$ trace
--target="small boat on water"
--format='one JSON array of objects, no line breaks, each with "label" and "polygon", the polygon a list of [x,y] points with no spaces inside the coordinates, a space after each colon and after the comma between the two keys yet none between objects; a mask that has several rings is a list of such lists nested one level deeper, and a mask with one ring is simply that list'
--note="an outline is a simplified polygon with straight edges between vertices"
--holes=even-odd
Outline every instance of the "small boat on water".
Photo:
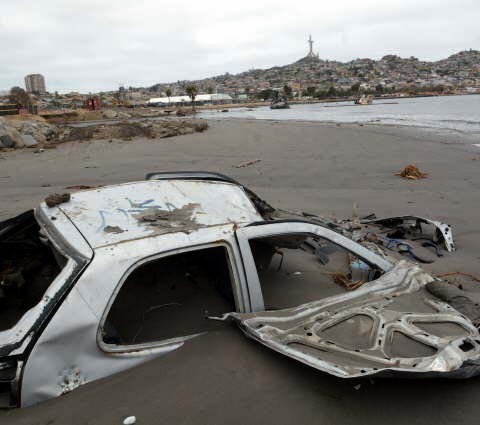
[{"label": "small boat on water", "polygon": [[373,96],[371,95],[367,95],[363,94],[362,96],[356,98],[354,102],[355,105],[371,105],[373,102]]},{"label": "small boat on water", "polygon": [[289,109],[290,107],[286,99],[282,98],[284,99],[273,99],[270,107],[272,109]]}]

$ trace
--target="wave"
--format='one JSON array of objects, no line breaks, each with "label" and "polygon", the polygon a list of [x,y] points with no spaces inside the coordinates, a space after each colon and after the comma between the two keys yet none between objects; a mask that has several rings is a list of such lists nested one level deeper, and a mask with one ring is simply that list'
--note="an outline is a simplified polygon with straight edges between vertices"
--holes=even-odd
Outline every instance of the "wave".
[{"label": "wave", "polygon": [[439,119],[438,122],[442,122],[455,124],[459,123],[457,124],[477,125],[480,125],[480,121],[476,121],[459,119]]}]

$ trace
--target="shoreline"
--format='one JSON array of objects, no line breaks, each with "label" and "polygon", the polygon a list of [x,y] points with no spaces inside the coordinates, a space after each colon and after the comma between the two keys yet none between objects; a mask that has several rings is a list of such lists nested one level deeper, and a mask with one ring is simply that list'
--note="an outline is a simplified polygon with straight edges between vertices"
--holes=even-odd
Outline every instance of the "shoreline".
[{"label": "shoreline", "polygon": [[[465,147],[467,151],[474,153],[480,153],[480,136],[459,129],[445,128],[411,124],[387,123],[382,123],[375,120],[362,122],[361,121],[343,122],[331,120],[285,119],[265,118],[243,117],[228,117],[202,116],[200,113],[186,117],[166,117],[164,116],[144,118],[132,118],[127,120],[111,119],[105,119],[94,121],[89,121],[69,122],[61,125],[65,127],[78,128],[97,126],[107,126],[125,123],[131,123],[149,121],[155,122],[158,120],[177,122],[175,121],[203,121],[207,123],[236,122],[246,122],[251,124],[262,123],[278,124],[282,123],[294,125],[312,125],[325,128],[348,128],[352,130],[363,127],[378,130],[391,130],[394,132],[405,131],[410,133],[409,137],[414,133],[422,134],[422,140],[426,137],[435,137],[438,139],[430,141],[444,144]],[[21,149],[5,148],[0,148],[0,160],[7,158],[1,155],[17,151],[28,151],[33,152],[32,148],[25,147]],[[55,149],[61,145],[69,143],[82,143],[87,140],[68,140],[62,142],[56,143],[51,146],[46,148]],[[92,138],[88,142],[101,141],[104,139],[98,138]],[[142,135],[134,137],[141,139]],[[444,140],[438,140],[439,137]],[[455,141],[451,140],[455,137]]]},{"label": "shoreline", "polygon": [[480,143],[480,136],[458,129],[436,127],[432,127],[421,125],[408,124],[388,123],[383,123],[375,121],[368,121],[362,122],[358,121],[346,122],[342,122],[330,120],[313,120],[291,119],[256,118],[248,117],[233,117],[217,118],[209,116],[199,116],[200,119],[204,119],[208,121],[226,121],[230,120],[237,121],[266,122],[277,123],[281,123],[316,124],[321,126],[350,127],[362,127],[379,128],[406,129],[423,132],[431,134],[434,133],[439,136],[456,135],[464,139],[464,142],[457,142],[468,146],[470,144],[474,145]]},{"label": "shoreline", "polygon": [[[441,133],[448,133],[453,137],[461,137],[469,140],[474,144],[478,144],[480,140],[480,116],[477,111],[480,106],[479,97],[475,98],[471,96],[451,96],[451,101],[440,100],[437,96],[433,99],[413,100],[399,100],[394,106],[388,102],[375,102],[371,105],[363,105],[337,104],[332,106],[315,104],[294,106],[283,111],[271,111],[265,107],[246,111],[249,108],[233,109],[227,113],[221,114],[211,111],[199,111],[198,117],[213,120],[238,119],[283,121],[294,122],[314,122],[339,125],[355,125],[364,126],[371,125],[409,127]],[[343,108],[343,106],[353,106],[350,108]]]}]

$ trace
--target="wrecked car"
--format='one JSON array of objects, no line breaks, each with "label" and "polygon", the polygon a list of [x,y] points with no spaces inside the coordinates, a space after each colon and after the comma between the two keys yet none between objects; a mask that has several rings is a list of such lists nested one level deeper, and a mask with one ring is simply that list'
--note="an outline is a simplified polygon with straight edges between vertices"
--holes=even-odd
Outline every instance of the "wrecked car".
[{"label": "wrecked car", "polygon": [[[286,356],[338,377],[411,375],[416,376],[468,377],[477,374],[480,355],[480,336],[474,322],[428,288],[441,282],[420,268],[409,243],[404,241],[408,232],[423,235],[438,250],[454,251],[450,226],[441,223],[409,216],[378,220],[331,222],[315,215],[276,210],[249,189],[224,175],[202,172],[150,173],[144,181],[94,188],[48,199],[35,209],[0,223],[0,405],[4,407],[25,407],[69,392],[83,384],[112,374],[173,351],[222,324],[223,320],[235,321],[248,337]],[[422,226],[432,226],[432,237],[426,237]],[[371,230],[382,225],[394,234]],[[391,255],[397,247],[400,258]]]}]

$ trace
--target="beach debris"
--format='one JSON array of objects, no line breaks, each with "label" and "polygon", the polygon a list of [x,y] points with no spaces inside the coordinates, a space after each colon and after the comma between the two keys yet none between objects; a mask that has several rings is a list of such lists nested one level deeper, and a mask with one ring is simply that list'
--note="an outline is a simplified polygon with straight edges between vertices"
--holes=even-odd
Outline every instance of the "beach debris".
[{"label": "beach debris", "polygon": [[45,200],[46,205],[50,208],[69,201],[71,197],[70,193],[64,193],[62,194],[53,194],[46,197]]},{"label": "beach debris", "polygon": [[239,164],[234,167],[238,168],[244,168],[250,166],[259,162],[261,162],[261,159],[256,159],[248,161]]},{"label": "beach debris", "polygon": [[435,275],[440,278],[445,277],[453,276],[458,275],[468,277],[475,281],[480,282],[480,276],[477,276],[473,274],[469,273],[456,271],[457,272],[451,272],[439,274]]},{"label": "beach debris", "polygon": [[132,425],[136,423],[136,417],[134,416],[127,416],[123,421],[123,425]]},{"label": "beach debris", "polygon": [[356,289],[365,283],[365,281],[359,280],[355,282],[352,282],[350,278],[344,273],[340,272],[333,272],[335,273],[330,273],[334,282],[345,287],[348,291]]},{"label": "beach debris", "polygon": [[84,190],[97,188],[102,186],[100,186],[80,185],[71,185],[73,186],[69,186],[65,187],[65,189],[74,190]]},{"label": "beach debris", "polygon": [[[378,244],[383,247],[393,251],[399,252],[401,254],[405,254],[409,255],[412,259],[418,262],[426,264],[433,263],[434,260],[423,258],[416,254],[413,250],[412,245],[407,243],[401,239],[397,238],[393,238],[389,236],[385,236],[381,234],[375,234],[372,232],[367,232],[366,239],[370,241]],[[435,244],[431,243],[435,246]]]},{"label": "beach debris", "polygon": [[357,202],[354,202],[353,204],[353,208],[351,224],[351,229],[360,229],[361,227],[358,210],[359,207]]},{"label": "beach debris", "polygon": [[[447,251],[451,252],[455,251],[455,247],[452,228],[449,224],[416,216],[399,216],[369,220],[362,220],[361,223],[365,225],[377,225],[384,229],[393,229],[386,235],[390,238],[395,238],[399,239],[408,236],[417,240],[421,238],[426,240],[430,240],[437,244],[443,243]],[[404,233],[400,235],[397,232],[402,228]]]},{"label": "beach debris", "polygon": [[[431,240],[427,239],[422,243],[422,247],[429,247],[434,248],[437,257],[443,257],[443,254],[440,247],[435,243]],[[420,239],[424,239],[422,238],[417,238]]]},{"label": "beach debris", "polygon": [[415,180],[426,178],[428,175],[428,173],[424,173],[419,170],[414,164],[410,164],[406,166],[399,172],[394,174],[405,178]]},{"label": "beach debris", "polygon": [[122,233],[125,231],[118,226],[113,226],[107,225],[109,226],[104,227],[103,231],[107,233],[118,234]]}]

